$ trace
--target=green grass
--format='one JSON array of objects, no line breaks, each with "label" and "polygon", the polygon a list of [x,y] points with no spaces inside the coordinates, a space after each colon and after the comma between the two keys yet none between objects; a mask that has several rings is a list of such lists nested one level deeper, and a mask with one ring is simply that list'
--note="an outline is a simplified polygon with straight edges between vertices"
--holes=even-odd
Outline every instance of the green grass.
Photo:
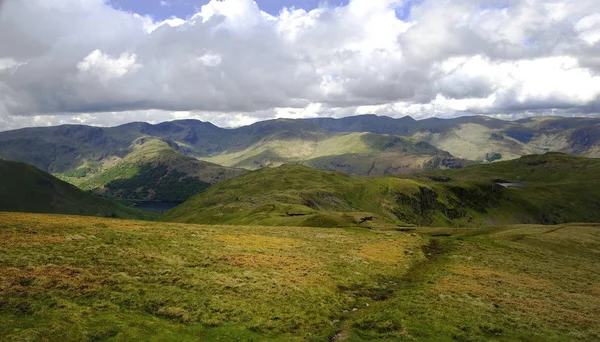
[{"label": "green grass", "polygon": [[[4,340],[43,339],[89,340],[94,338],[111,337],[121,340],[153,338],[157,340],[190,340],[223,338],[227,340],[326,340],[335,334],[339,324],[354,307],[364,307],[374,297],[389,290],[389,281],[398,278],[414,263],[423,259],[420,237],[394,233],[357,233],[352,231],[309,228],[284,228],[203,226],[22,214],[0,214],[0,295],[0,333]],[[405,255],[404,249],[415,251],[412,255]]]},{"label": "green grass", "polygon": [[109,217],[148,219],[156,217],[155,214],[123,206],[113,202],[99,198],[59,179],[30,165],[0,160],[0,207],[0,211],[9,211],[68,214]]},{"label": "green grass", "polygon": [[[436,229],[417,229],[424,236],[451,235],[451,237],[436,237],[448,252],[437,261],[418,266],[415,278],[412,274],[410,284],[395,294],[394,298],[373,306],[357,315],[355,323],[348,325],[347,341],[357,341],[375,338],[387,340],[461,341],[592,341],[600,338],[598,309],[600,301],[598,296],[600,225],[573,224],[558,226],[509,226],[471,232],[460,230]],[[396,327],[396,332],[380,329],[391,325]]]},{"label": "green grass", "polygon": [[[389,135],[382,135],[369,133],[311,134],[302,135],[291,138],[278,133],[266,137],[242,150],[218,152],[201,159],[222,165],[237,167],[254,170],[269,166],[278,166],[288,163],[301,164],[326,170],[341,171],[355,175],[383,175],[387,173],[402,173],[402,169],[407,167],[410,171],[422,170],[426,162],[431,160],[433,156],[442,156],[451,157],[448,153],[440,150],[427,143],[408,138]],[[371,167],[377,162],[377,167]]]},{"label": "green grass", "polygon": [[[505,201],[515,204],[513,219],[517,216],[530,217],[532,222],[551,224],[566,222],[600,222],[600,177],[600,160],[578,157],[557,153],[546,153],[548,154],[526,156],[516,160],[485,165],[473,165],[460,170],[437,171],[417,177],[417,179],[425,179],[435,175],[450,178],[452,183],[462,184],[475,181],[482,182],[489,182],[493,180],[502,180],[510,182],[525,183],[527,187],[505,189]],[[507,212],[506,218],[510,218],[511,214]],[[522,223],[527,223],[523,217]]]},{"label": "green grass", "polygon": [[[389,228],[400,225],[475,227],[520,223],[533,223],[554,224],[568,222],[600,222],[600,180],[596,175],[600,174],[600,160],[556,154],[526,157],[512,161],[470,166],[461,170],[448,170],[414,175],[367,178],[291,165],[259,170],[211,187],[161,217],[164,221],[209,224],[251,224],[281,226],[305,226]],[[520,188],[503,188],[493,182],[500,179],[512,182],[525,182],[528,186]]]},{"label": "green grass", "polygon": [[165,142],[157,139],[147,138],[140,138],[131,145],[132,152],[117,162],[107,162],[107,165],[93,169],[85,167],[57,174],[58,177],[84,190],[93,192],[111,198],[135,200],[183,201],[214,183],[243,174],[242,170],[232,169],[200,161],[177,152]]},{"label": "green grass", "polygon": [[600,337],[598,308],[600,304],[600,225],[578,224],[555,226],[512,226],[482,229],[419,228],[413,233],[382,231],[296,227],[208,226],[116,220],[67,216],[0,213],[0,335],[3,341],[42,340],[85,341],[96,340],[119,341],[141,340],[160,341],[226,340],[231,341],[492,341],[597,341]]}]

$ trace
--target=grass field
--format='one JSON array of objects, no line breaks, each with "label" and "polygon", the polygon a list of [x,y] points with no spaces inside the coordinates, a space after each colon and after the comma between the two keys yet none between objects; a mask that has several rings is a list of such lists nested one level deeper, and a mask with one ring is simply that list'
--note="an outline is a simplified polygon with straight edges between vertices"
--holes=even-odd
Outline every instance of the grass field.
[{"label": "grass field", "polygon": [[0,213],[0,336],[2,341],[185,341],[189,340],[254,341],[360,341],[364,340],[401,341],[597,341],[600,337],[600,225],[514,226],[484,229],[420,228],[412,232],[294,227],[205,226],[55,215]]}]

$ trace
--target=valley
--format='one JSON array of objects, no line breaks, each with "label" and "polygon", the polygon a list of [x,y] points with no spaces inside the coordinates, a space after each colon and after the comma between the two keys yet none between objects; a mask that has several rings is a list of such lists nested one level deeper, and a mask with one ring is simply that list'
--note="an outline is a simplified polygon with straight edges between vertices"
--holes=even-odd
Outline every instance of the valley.
[{"label": "valley", "polygon": [[0,160],[0,211],[65,214],[136,219],[154,219],[157,215],[152,213],[122,205],[93,195],[83,191],[68,183],[62,181],[45,172],[27,164],[15,162]]}]

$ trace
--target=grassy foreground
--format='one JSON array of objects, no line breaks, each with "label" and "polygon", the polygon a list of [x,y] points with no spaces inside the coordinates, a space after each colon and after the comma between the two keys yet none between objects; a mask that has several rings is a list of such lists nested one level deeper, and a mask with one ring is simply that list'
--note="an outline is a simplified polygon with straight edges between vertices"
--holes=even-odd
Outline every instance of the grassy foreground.
[{"label": "grassy foreground", "polygon": [[364,340],[437,341],[596,341],[600,338],[600,225],[514,226],[481,230],[461,230],[425,228],[412,232],[283,227],[207,226],[37,214],[0,213],[0,334],[2,341],[102,341],[184,341],[188,340],[257,341],[360,341]]}]

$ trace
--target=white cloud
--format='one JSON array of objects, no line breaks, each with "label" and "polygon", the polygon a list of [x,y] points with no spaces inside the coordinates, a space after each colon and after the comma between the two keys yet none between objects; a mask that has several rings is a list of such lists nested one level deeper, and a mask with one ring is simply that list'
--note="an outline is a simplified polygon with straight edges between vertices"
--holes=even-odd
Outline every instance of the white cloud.
[{"label": "white cloud", "polygon": [[480,0],[431,0],[413,1],[410,15],[403,21],[395,14],[409,3],[405,0],[352,0],[346,7],[323,5],[315,10],[283,9],[277,17],[264,13],[253,0],[211,0],[188,19],[172,18],[157,23],[150,17],[111,8],[104,0],[7,1],[0,19],[0,122],[11,126],[68,121],[101,124],[120,123],[129,119],[157,121],[186,116],[208,119],[229,126],[268,118],[291,117],[340,116],[371,112],[396,116],[412,115],[416,117],[439,116],[479,113],[517,117],[538,111],[560,114],[595,114],[600,108],[600,5],[596,0],[537,0],[498,2],[483,7]]},{"label": "white cloud", "polygon": [[11,58],[0,58],[0,71],[4,70],[11,69],[18,66],[22,64]]},{"label": "white cloud", "polygon": [[600,41],[600,13],[596,13],[584,17],[577,22],[574,27],[575,31],[579,33],[579,37],[585,41],[590,45],[594,45]]},{"label": "white cloud", "polygon": [[221,64],[222,59],[221,56],[215,54],[209,53],[207,53],[197,58],[205,65],[211,67],[215,67]]},{"label": "white cloud", "polygon": [[111,80],[120,78],[137,69],[141,68],[141,65],[136,64],[137,55],[124,52],[118,58],[113,58],[105,54],[99,50],[94,50],[80,62],[77,64],[77,68],[80,72],[92,74],[98,77],[103,83]]}]

